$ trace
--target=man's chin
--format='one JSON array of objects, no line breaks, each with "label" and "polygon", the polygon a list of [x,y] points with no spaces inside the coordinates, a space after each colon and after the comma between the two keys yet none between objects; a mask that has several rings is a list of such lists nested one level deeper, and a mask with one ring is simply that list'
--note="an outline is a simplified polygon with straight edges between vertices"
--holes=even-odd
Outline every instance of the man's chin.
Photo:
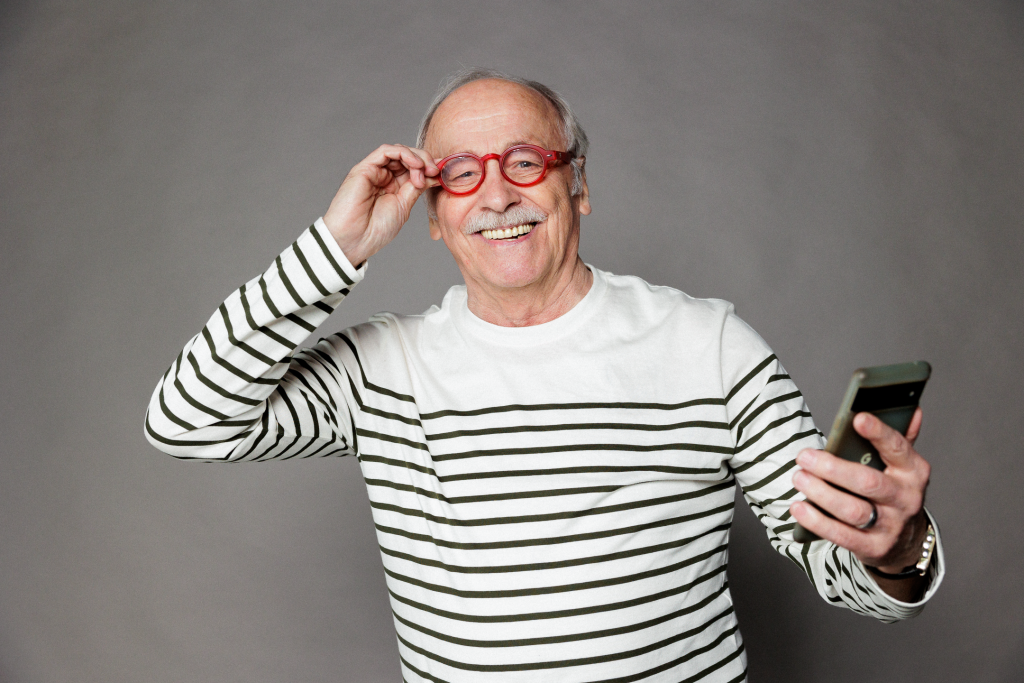
[{"label": "man's chin", "polygon": [[523,259],[516,258],[512,255],[506,255],[493,260],[477,270],[473,279],[476,285],[494,292],[525,289],[543,279],[544,269],[534,262]]}]

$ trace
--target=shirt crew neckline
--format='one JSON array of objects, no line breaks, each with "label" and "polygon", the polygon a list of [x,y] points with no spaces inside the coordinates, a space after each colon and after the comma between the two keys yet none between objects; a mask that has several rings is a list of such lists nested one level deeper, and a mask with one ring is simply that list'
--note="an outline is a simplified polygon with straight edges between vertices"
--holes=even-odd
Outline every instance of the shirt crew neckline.
[{"label": "shirt crew neckline", "polygon": [[598,308],[607,290],[607,284],[604,273],[589,264],[585,264],[593,275],[593,281],[589,290],[575,306],[563,315],[549,322],[523,327],[506,327],[484,321],[469,310],[466,286],[453,287],[450,293],[450,308],[452,320],[460,332],[496,345],[519,347],[540,345],[557,340],[571,333],[588,320]]}]

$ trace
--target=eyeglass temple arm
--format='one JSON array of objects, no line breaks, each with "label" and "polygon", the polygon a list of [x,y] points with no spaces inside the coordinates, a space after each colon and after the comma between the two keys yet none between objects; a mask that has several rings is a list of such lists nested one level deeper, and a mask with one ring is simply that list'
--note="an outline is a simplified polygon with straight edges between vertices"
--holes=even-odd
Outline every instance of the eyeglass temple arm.
[{"label": "eyeglass temple arm", "polygon": [[570,163],[574,159],[576,155],[572,152],[553,151],[549,151],[546,155],[549,159],[553,158],[564,163]]}]

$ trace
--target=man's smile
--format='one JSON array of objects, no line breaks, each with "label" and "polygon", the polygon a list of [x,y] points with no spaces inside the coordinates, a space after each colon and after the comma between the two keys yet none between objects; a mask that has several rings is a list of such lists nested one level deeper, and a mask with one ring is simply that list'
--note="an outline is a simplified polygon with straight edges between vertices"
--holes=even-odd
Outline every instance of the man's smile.
[{"label": "man's smile", "polygon": [[492,241],[511,241],[528,234],[540,223],[546,221],[548,217],[545,212],[533,206],[522,204],[517,204],[502,212],[487,211],[473,215],[462,225],[462,232],[467,235],[473,235],[478,234],[485,239]]},{"label": "man's smile", "polygon": [[496,241],[513,241],[530,233],[537,223],[526,223],[519,225],[510,227],[491,229],[486,229],[479,232],[480,235],[486,239]]}]

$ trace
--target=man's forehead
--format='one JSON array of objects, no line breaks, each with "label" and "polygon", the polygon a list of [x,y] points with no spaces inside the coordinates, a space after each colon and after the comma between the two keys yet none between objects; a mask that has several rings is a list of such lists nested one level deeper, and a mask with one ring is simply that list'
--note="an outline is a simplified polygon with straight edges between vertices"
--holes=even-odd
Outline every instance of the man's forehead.
[{"label": "man's forehead", "polygon": [[466,149],[446,149],[463,144],[480,143],[484,137],[501,144],[513,144],[525,142],[556,144],[561,140],[561,120],[553,104],[535,90],[515,83],[493,79],[485,79],[469,83],[457,89],[442,102],[432,117],[426,137],[426,147],[436,153],[459,151],[473,151]]}]

